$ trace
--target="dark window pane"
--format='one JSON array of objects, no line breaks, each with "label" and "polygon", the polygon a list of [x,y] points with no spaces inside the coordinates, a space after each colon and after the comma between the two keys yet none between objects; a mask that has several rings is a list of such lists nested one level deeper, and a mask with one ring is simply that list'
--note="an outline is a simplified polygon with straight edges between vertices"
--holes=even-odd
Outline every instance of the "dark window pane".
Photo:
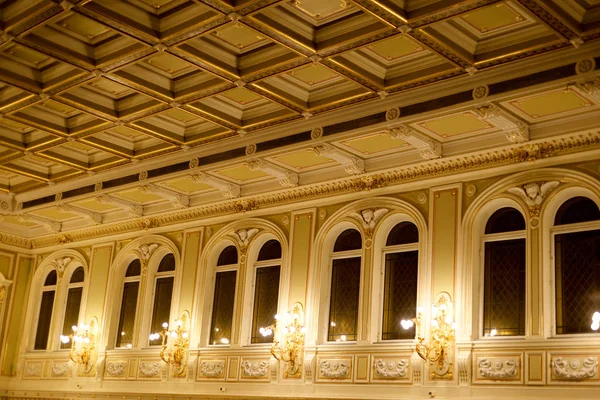
[{"label": "dark window pane", "polygon": [[158,270],[157,272],[161,272],[174,271],[175,269],[175,259],[173,254],[166,254],[168,255],[164,256],[159,265]]},{"label": "dark window pane", "polygon": [[406,244],[417,243],[419,239],[418,229],[413,223],[409,222],[401,222],[395,226],[390,232],[387,239],[386,246]]},{"label": "dark window pane", "polygon": [[563,203],[557,212],[555,219],[555,225],[560,225],[576,223],[599,220],[600,218],[600,211],[595,202],[588,198],[584,197],[574,197]]},{"label": "dark window pane", "polygon": [[591,319],[594,312],[600,310],[600,230],[589,231],[555,235],[555,255],[556,265],[555,269],[556,291],[556,334],[591,333]]},{"label": "dark window pane", "polygon": [[347,229],[340,234],[337,239],[334,245],[334,252],[345,251],[352,250],[361,249],[362,245],[362,238],[360,234],[357,230],[353,229]]},{"label": "dark window pane", "polygon": [[130,264],[127,269],[125,277],[139,276],[141,271],[141,264],[139,259],[134,259]]},{"label": "dark window pane", "polygon": [[484,299],[484,311],[483,334],[490,335],[492,329],[496,329],[496,336],[502,336],[525,335],[525,271],[526,267],[525,244],[525,239],[510,240],[485,243]]},{"label": "dark window pane", "polygon": [[280,266],[274,266],[270,267],[256,268],[256,274],[253,315],[251,343],[268,343],[273,341],[273,337],[265,337],[259,332],[260,328],[271,325],[274,321],[274,317],[277,312],[278,297],[280,273]]},{"label": "dark window pane", "polygon": [[277,240],[269,240],[262,246],[258,256],[258,261],[270,260],[275,259],[280,259],[282,254],[281,245]]},{"label": "dark window pane", "polygon": [[[43,292],[38,320],[38,322],[34,347],[35,350],[43,350],[47,349],[50,326],[52,315],[55,292],[54,290]],[[56,275],[55,271],[52,272]]]},{"label": "dark window pane", "polygon": [[[79,287],[80,288],[70,288],[68,291],[67,301],[63,326],[62,333],[63,335],[68,336],[72,333],[72,326],[78,325],[78,321],[81,302],[83,288]],[[65,344],[61,342],[61,347],[62,349],[71,347],[71,342]]]},{"label": "dark window pane", "polygon": [[344,334],[346,340],[351,341],[356,340],[360,281],[361,257],[355,257],[353,258],[341,259],[333,260],[331,287],[331,295],[328,332],[328,341],[341,340]]},{"label": "dark window pane", "polygon": [[84,282],[84,271],[83,267],[78,267],[73,273],[71,277],[70,283],[79,283]]},{"label": "dark window pane", "polygon": [[226,339],[228,344],[231,337],[231,333],[235,295],[235,291],[237,271],[227,271],[225,272],[219,272],[216,274],[211,327],[210,340],[211,344],[222,344],[222,339]]},{"label": "dark window pane", "polygon": [[133,343],[133,332],[135,320],[139,287],[139,282],[128,282],[124,284],[117,335],[116,347],[122,347]]},{"label": "dark window pane", "polygon": [[226,265],[230,265],[237,264],[238,262],[238,254],[237,249],[235,246],[231,245],[227,247],[221,252],[221,253],[218,259],[217,266]]},{"label": "dark window pane", "polygon": [[49,272],[45,281],[44,286],[52,286],[57,284],[57,274],[55,270],[53,270]]},{"label": "dark window pane", "polygon": [[525,221],[523,216],[517,209],[510,207],[506,207],[498,210],[491,215],[486,225],[485,234],[490,234],[507,232],[525,230]]},{"label": "dark window pane", "polygon": [[401,319],[409,320],[415,318],[416,314],[416,310],[418,267],[418,251],[411,251],[386,254],[384,286],[383,325],[382,340],[399,339],[413,339],[415,336],[415,327],[408,330],[403,329],[400,324]]},{"label": "dark window pane", "polygon": [[[151,333],[156,333],[162,331],[162,324],[169,321],[173,287],[174,277],[166,277],[164,278],[160,278],[156,280],[156,287],[154,301],[153,312],[151,324]],[[162,338],[150,341],[150,345],[158,345],[162,343]]]}]

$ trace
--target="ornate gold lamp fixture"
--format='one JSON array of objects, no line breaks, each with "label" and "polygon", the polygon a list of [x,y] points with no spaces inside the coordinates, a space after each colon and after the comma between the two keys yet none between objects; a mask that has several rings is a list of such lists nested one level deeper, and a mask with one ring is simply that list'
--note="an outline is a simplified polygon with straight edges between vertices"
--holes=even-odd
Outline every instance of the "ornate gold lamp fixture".
[{"label": "ornate gold lamp fixture", "polygon": [[97,354],[95,348],[95,341],[97,330],[97,322],[94,317],[89,324],[82,324],[72,327],[72,332],[69,336],[61,335],[60,339],[62,343],[66,344],[70,342],[72,343],[69,356],[72,361],[83,369],[84,373],[89,373],[94,365]]},{"label": "ornate gold lamp fixture", "polygon": [[431,375],[432,379],[436,378],[441,378],[452,379],[452,373],[450,372],[451,360],[451,353],[453,350],[455,338],[455,323],[452,317],[452,304],[450,300],[450,296],[446,293],[441,293],[438,297],[436,304],[432,306],[432,317],[430,331],[430,337],[428,343],[419,333],[419,328],[421,324],[422,314],[422,310],[418,309],[416,318],[409,320],[402,320],[401,323],[404,329],[411,329],[416,323],[417,338],[418,342],[415,350],[420,357],[431,365],[433,369]]},{"label": "ornate gold lamp fixture", "polygon": [[[260,328],[260,333],[265,337],[273,335],[273,344],[271,348],[271,353],[276,360],[286,363],[285,377],[299,377],[301,373],[300,368],[302,364],[302,359],[306,329],[304,325],[304,315],[302,303],[296,302],[291,309],[282,317],[275,315],[275,323],[267,327]],[[281,324],[285,325],[281,329],[282,338],[281,343],[278,338],[278,326]]]},{"label": "ornate gold lamp fixture", "polygon": [[162,347],[160,352],[160,356],[163,361],[175,367],[173,374],[179,376],[184,375],[186,370],[189,340],[188,326],[187,325],[189,317],[187,311],[182,314],[179,320],[175,320],[175,329],[168,330],[169,326],[167,322],[162,323],[163,330],[158,333],[153,333],[149,335],[150,340],[156,340],[162,337]]}]

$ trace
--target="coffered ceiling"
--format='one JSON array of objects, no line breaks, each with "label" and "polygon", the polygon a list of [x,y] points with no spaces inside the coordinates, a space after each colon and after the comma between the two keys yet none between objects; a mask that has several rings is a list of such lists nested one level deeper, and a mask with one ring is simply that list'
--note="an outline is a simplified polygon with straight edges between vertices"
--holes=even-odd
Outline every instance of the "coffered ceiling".
[{"label": "coffered ceiling", "polygon": [[[502,70],[514,78],[528,75],[527,69],[544,71],[535,61],[553,63],[554,55],[591,51],[590,68],[580,70],[593,82],[600,30],[600,3],[586,0],[465,0],[120,0],[9,0],[0,3],[0,170],[1,230],[27,238],[131,219],[272,191],[398,166],[497,145],[520,143],[537,138],[535,128],[569,116],[584,119],[599,111],[598,88],[580,80],[567,86],[558,71],[527,85],[512,81],[503,90],[510,93],[489,104],[465,103],[457,97],[435,101],[435,87],[448,96],[502,81]],[[400,103],[422,105],[401,116],[382,113]],[[303,132],[313,134],[308,143],[300,137]],[[417,90],[430,93],[419,100]],[[495,95],[491,89],[479,98]],[[531,90],[518,90],[532,84]]]}]

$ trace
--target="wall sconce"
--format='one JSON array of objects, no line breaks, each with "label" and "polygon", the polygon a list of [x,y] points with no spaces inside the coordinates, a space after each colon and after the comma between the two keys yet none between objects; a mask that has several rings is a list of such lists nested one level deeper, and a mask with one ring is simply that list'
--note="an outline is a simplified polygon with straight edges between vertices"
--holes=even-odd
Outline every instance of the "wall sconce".
[{"label": "wall sconce", "polygon": [[416,324],[417,337],[416,352],[422,359],[430,364],[433,368],[431,375],[431,379],[440,378],[452,379],[453,373],[449,372],[451,363],[448,359],[451,358],[451,352],[454,345],[455,323],[452,317],[453,312],[449,294],[444,292],[438,296],[436,304],[432,306],[432,316],[429,341],[425,343],[425,338],[418,334],[422,316],[422,310],[418,308],[416,318],[409,320],[402,320],[401,324],[404,329],[409,329]]},{"label": "wall sconce", "polygon": [[150,334],[149,339],[156,340],[162,336],[162,347],[160,353],[160,358],[166,363],[177,367],[173,372],[174,376],[181,376],[185,375],[189,342],[189,336],[187,324],[189,316],[186,310],[179,319],[175,321],[175,329],[168,330],[169,326],[167,322],[162,323],[162,332]]},{"label": "wall sconce", "polygon": [[[305,336],[306,328],[303,324],[304,322],[304,315],[302,303],[296,302],[291,309],[282,318],[278,315],[275,315],[275,323],[269,327],[260,328],[260,332],[264,337],[273,335],[273,344],[271,348],[271,353],[276,360],[286,362],[286,369],[284,373],[284,377],[300,377],[300,369]],[[285,324],[282,329],[283,339],[281,343],[278,339],[277,330],[280,323]]]},{"label": "wall sconce", "polygon": [[69,354],[70,359],[75,363],[83,367],[84,373],[89,373],[94,365],[96,357],[95,344],[95,339],[97,331],[97,323],[96,318],[92,318],[89,324],[80,324],[79,327],[74,325],[72,328],[72,332],[69,336],[61,335],[60,338],[61,342],[66,344],[71,342],[72,344]]}]

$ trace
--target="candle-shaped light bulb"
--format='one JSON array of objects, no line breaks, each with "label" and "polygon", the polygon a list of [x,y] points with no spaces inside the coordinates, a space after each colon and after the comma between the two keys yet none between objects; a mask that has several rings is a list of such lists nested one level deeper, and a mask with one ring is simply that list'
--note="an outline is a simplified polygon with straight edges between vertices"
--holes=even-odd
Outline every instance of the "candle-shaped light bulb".
[{"label": "candle-shaped light bulb", "polygon": [[165,321],[162,325],[163,328],[166,329],[168,328],[168,323],[166,322]]}]

